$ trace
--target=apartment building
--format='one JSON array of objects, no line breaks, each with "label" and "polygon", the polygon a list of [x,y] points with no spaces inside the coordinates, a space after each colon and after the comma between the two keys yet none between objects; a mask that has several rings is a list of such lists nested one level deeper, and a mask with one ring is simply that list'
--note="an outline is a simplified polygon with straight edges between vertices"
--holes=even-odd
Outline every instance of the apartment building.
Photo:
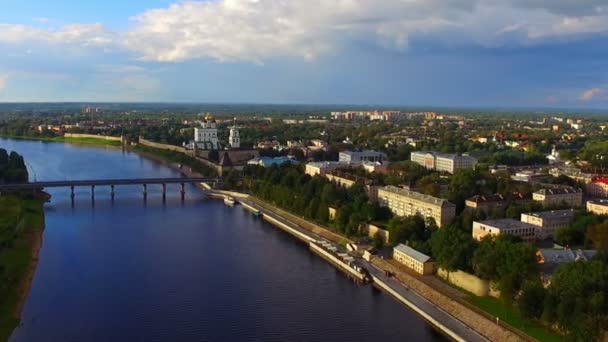
[{"label": "apartment building", "polygon": [[579,189],[568,187],[561,187],[563,188],[546,189],[542,189],[537,191],[533,193],[533,200],[542,203],[543,206],[553,206],[566,205],[572,207],[578,207],[582,206],[583,202],[583,192]]},{"label": "apartment building", "polygon": [[608,177],[594,177],[591,182],[586,184],[586,190],[588,195],[592,197],[608,198]]},{"label": "apartment building", "polygon": [[429,169],[441,172],[447,172],[452,174],[461,169],[473,169],[477,162],[476,158],[468,156],[461,156],[454,154],[443,154],[432,152],[419,151],[417,152],[412,152],[411,155],[410,160]]},{"label": "apartment building", "polygon": [[496,236],[503,234],[508,234],[520,237],[523,241],[531,242],[535,240],[537,226],[512,219],[497,219],[499,220],[474,221],[472,235],[475,240],[480,240],[489,235]]},{"label": "apartment building", "polygon": [[456,206],[444,199],[439,198],[400,188],[393,186],[386,186],[378,189],[378,200],[380,205],[389,208],[396,216],[411,216],[418,215],[428,219],[432,218],[440,228],[452,222],[456,214]]},{"label": "apartment building", "polygon": [[305,173],[313,177],[317,175],[324,176],[329,172],[349,165],[334,161],[325,161],[323,162],[315,162],[307,163],[305,167]]},{"label": "apartment building", "polygon": [[538,227],[536,230],[536,238],[542,240],[552,238],[556,230],[558,229],[567,227],[574,218],[574,209],[568,209],[564,210],[558,210],[529,213],[521,213],[521,222],[531,224]]},{"label": "apartment building", "polygon": [[594,200],[590,201],[587,201],[586,206],[587,211],[594,214],[599,215],[608,215],[608,200]]}]

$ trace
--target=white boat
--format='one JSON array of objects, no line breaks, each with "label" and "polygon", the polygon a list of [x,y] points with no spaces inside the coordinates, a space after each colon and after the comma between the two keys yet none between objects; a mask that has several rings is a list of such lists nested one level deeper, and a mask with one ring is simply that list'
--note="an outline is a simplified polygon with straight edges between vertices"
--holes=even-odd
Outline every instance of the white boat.
[{"label": "white boat", "polygon": [[225,197],[224,199],[224,203],[228,206],[234,206],[236,202],[234,198],[230,197]]}]

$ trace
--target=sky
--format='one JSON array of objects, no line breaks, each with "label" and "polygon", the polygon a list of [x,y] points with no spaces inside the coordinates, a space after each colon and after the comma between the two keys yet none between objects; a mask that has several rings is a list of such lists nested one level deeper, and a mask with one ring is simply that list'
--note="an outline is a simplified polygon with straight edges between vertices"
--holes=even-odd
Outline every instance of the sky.
[{"label": "sky", "polygon": [[464,106],[499,107],[608,108],[608,0],[219,0],[197,1],[158,0],[0,0],[0,102],[200,102],[332,104],[460,107]]}]

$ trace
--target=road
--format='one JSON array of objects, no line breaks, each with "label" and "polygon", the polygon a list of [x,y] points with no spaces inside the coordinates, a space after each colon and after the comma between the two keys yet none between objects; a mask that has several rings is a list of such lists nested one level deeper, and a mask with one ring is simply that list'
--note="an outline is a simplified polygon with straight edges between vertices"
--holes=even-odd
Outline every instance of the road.
[{"label": "road", "polygon": [[424,312],[438,322],[466,341],[489,341],[488,339],[472,329],[462,322],[444,311],[420,295],[406,287],[404,284],[391,277],[387,277],[384,271],[364,260],[360,260],[363,264],[373,276],[379,279],[389,286],[394,291]]}]

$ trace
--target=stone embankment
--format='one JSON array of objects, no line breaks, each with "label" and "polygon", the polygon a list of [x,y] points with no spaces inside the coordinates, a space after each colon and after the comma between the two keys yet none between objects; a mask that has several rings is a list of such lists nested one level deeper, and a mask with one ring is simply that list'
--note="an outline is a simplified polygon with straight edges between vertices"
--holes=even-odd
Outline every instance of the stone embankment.
[{"label": "stone embankment", "polygon": [[409,273],[394,262],[391,262],[377,258],[373,258],[372,263],[382,269],[392,272],[399,281],[407,286],[446,312],[462,321],[465,324],[492,341],[533,341],[533,339],[524,337],[509,330],[475,311],[456,301],[445,294],[441,293]]}]

